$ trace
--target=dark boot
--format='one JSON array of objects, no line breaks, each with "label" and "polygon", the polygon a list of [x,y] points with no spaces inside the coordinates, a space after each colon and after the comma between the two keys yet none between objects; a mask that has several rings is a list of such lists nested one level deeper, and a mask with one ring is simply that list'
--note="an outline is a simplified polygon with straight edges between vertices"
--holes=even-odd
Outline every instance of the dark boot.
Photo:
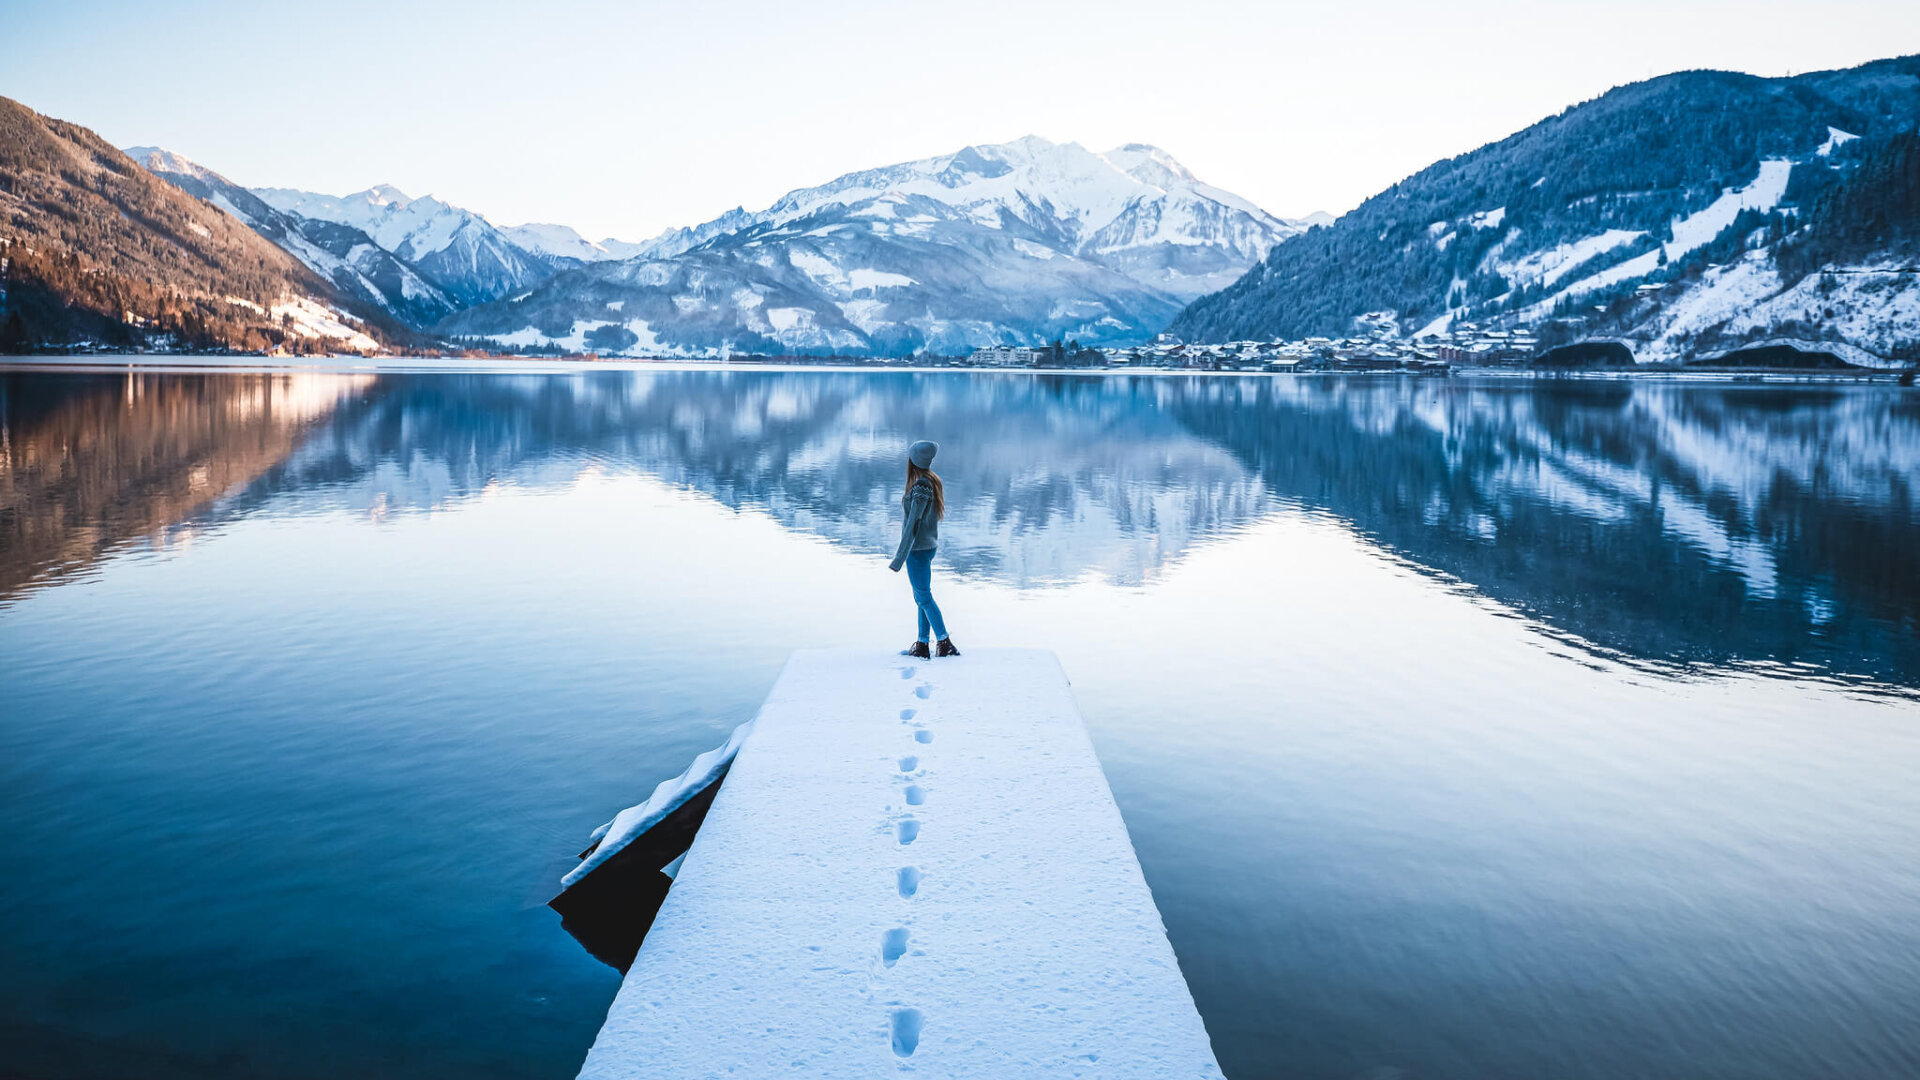
[{"label": "dark boot", "polygon": [[926,659],[930,657],[928,644],[923,641],[916,641],[912,646],[902,651],[901,655],[914,658]]},{"label": "dark boot", "polygon": [[937,644],[937,657],[960,656],[960,651],[954,645],[949,638],[941,638]]}]

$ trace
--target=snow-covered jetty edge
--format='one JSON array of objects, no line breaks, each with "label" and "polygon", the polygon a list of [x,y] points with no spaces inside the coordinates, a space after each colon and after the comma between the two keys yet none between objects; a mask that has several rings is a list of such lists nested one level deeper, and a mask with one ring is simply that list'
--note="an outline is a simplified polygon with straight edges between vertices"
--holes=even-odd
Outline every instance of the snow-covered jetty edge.
[{"label": "snow-covered jetty edge", "polygon": [[[977,650],[957,659],[917,661],[878,651],[831,650],[795,652],[752,724],[655,796],[665,805],[731,756],[729,767],[580,1073],[587,1078],[868,1077],[907,1071],[941,1077],[1219,1077],[1218,1066],[1065,677],[1052,653],[1027,650]],[[608,837],[620,834],[657,807],[612,822]]]}]

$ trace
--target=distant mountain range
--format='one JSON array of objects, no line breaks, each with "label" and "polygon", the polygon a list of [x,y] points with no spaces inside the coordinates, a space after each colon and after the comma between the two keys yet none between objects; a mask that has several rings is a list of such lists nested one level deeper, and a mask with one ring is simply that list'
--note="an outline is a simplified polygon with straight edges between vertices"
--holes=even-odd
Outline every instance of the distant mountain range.
[{"label": "distant mountain range", "polygon": [[1368,200],[1336,223],[1278,247],[1240,281],[1191,305],[1171,324],[1172,333],[1203,341],[1344,334],[1372,312],[1407,335],[1463,322],[1541,328],[1543,343],[1600,337],[1625,341],[1642,361],[1685,360],[1772,338],[1828,341],[1856,362],[1920,358],[1920,165],[1912,131],[1920,111],[1920,57],[1903,57],[1844,70],[1773,79],[1713,71],[1684,72],[1625,86],[1475,151],[1435,164]]},{"label": "distant mountain range", "polygon": [[963,353],[987,344],[1036,344],[1062,336],[1090,344],[1138,341],[1158,331],[1188,301],[1232,281],[1280,241],[1303,231],[1304,225],[1275,218],[1243,199],[1204,184],[1168,155],[1152,147],[1132,144],[1103,154],[1031,137],[1006,144],[972,147],[941,157],[848,174],[821,186],[793,191],[760,213],[734,212],[714,222],[657,241],[638,257],[596,263],[557,276],[527,293],[467,310],[439,325],[439,331],[517,345],[619,353]]},{"label": "distant mountain range", "polygon": [[1205,184],[1161,149],[1134,143],[1102,154],[1030,137],[929,159],[848,174],[827,184],[791,192],[762,212],[737,209],[701,225],[672,230],[644,243],[587,240],[568,226],[539,223],[498,229],[477,213],[383,185],[340,197],[282,188],[243,188],[205,167],[157,147],[133,147],[128,153],[154,173],[226,210],[283,247],[342,291],[422,331],[509,348],[641,355],[753,353],[964,353],[982,345],[1031,344],[1071,337],[1085,344],[1127,343],[1152,336],[1189,301],[1232,282],[1276,244],[1315,223],[1278,219],[1238,196]]},{"label": "distant mountain range", "polygon": [[[1770,340],[1812,341],[1855,362],[1886,365],[1920,358],[1920,57],[1780,79],[1688,71],[1622,87],[1499,141],[1420,171],[1339,218],[1282,219],[1200,180],[1161,149],[1133,143],[1102,153],[1032,137],[859,172],[640,242],[591,241],[563,224],[496,227],[479,213],[383,185],[345,196],[244,186],[159,147],[132,147],[133,161],[289,254],[302,270],[272,284],[292,300],[249,301],[276,327],[275,303],[305,312],[301,341],[329,322],[335,343],[472,344],[531,351],[633,355],[964,353],[981,346],[1073,339],[1092,346],[1137,344],[1164,330],[1191,342],[1444,331],[1462,325],[1534,329],[1542,343],[1620,340],[1642,361],[1684,361]],[[206,291],[206,269],[253,264],[262,249],[220,260],[185,257],[169,220],[122,213],[114,226],[61,240],[73,257],[113,265],[169,253],[147,269],[147,289]],[[23,159],[0,160],[0,238],[58,248],[48,206],[100,195],[73,170]],[[31,346],[85,340],[139,344],[171,326],[126,306],[115,330],[14,301],[15,338]],[[7,124],[98,142],[91,133],[8,103]],[[114,323],[111,299],[69,272],[50,291],[93,289],[88,309]]]}]

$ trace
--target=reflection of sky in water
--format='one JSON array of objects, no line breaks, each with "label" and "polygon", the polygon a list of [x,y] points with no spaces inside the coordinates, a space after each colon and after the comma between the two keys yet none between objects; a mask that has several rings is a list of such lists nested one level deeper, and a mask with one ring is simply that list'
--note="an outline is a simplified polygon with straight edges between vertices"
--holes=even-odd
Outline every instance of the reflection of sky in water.
[{"label": "reflection of sky in water", "polygon": [[[0,713],[0,1058],[42,1075],[571,1076],[614,986],[539,906],[587,831],[751,713],[794,646],[903,641],[913,625],[902,579],[885,572],[905,442],[931,434],[956,497],[938,588],[960,643],[1053,647],[1067,670],[1228,1075],[1792,1077],[1901,1074],[1920,991],[1920,811],[1910,781],[1920,757],[1913,719],[1916,409],[1892,389],[1313,379],[1058,379],[951,375],[665,372],[561,377],[203,378],[48,382],[0,376],[0,651],[8,656]],[[1822,671],[1879,681],[1834,686]]]}]

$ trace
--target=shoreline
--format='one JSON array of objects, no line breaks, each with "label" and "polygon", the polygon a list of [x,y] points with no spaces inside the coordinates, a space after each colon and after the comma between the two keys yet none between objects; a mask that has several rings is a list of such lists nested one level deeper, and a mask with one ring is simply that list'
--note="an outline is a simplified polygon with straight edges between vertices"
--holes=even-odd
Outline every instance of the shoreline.
[{"label": "shoreline", "polygon": [[1451,378],[1629,380],[1787,384],[1897,383],[1907,369],[1777,369],[1759,368],[1539,369],[1504,367],[1464,367],[1445,372],[1394,370],[1352,371],[1235,371],[1150,367],[997,367],[946,365],[770,362],[684,359],[666,360],[592,360],[534,357],[442,358],[395,356],[264,357],[247,354],[131,354],[33,355],[0,357],[0,372],[128,373],[142,371],[188,374],[225,372],[244,373],[542,374],[599,371],[749,371],[887,374],[1001,374],[1100,377],[1223,377],[1297,379]]}]

